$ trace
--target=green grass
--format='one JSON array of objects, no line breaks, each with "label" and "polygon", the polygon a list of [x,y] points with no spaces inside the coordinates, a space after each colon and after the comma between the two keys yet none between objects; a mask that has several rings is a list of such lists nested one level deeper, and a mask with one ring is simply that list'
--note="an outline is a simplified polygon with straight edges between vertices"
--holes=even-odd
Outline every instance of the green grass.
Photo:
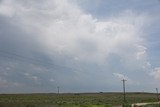
[{"label": "green grass", "polygon": [[[1,94],[0,97],[0,107],[111,107],[115,105],[121,105],[123,102],[123,94],[121,93],[81,93],[79,94],[59,94],[61,95],[55,94]],[[156,100],[156,95],[151,93],[127,93],[126,96],[127,101],[126,104],[128,104],[140,102],[155,102]]]}]

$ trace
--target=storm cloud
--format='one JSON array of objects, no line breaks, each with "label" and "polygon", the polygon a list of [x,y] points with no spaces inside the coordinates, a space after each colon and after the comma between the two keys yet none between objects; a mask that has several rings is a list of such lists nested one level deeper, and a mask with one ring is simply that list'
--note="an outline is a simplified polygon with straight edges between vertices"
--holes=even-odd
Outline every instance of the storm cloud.
[{"label": "storm cloud", "polygon": [[48,0],[42,1],[32,0],[28,1],[18,0],[2,0],[0,3],[0,76],[0,92],[56,92],[56,87],[60,86],[63,92],[105,91],[112,91],[110,90],[118,91],[117,86],[119,80],[113,77],[118,74],[126,74],[128,79],[133,81],[131,85],[137,85],[136,82],[140,83],[147,80],[141,80],[140,76],[136,79],[131,75],[144,75],[150,77],[151,66],[147,52],[147,42],[145,38],[145,29],[148,22],[149,24],[150,17],[146,14],[138,14],[131,10],[124,10],[114,16],[111,16],[105,19],[101,20],[84,11],[75,1],[67,0]]}]

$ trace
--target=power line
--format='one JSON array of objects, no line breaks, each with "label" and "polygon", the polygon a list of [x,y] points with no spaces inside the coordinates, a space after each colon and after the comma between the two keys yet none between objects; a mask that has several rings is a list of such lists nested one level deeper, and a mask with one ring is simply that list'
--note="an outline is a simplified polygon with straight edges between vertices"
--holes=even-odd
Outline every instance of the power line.
[{"label": "power line", "polygon": [[46,62],[45,60],[45,62],[42,60],[40,60],[28,57],[15,53],[2,50],[0,50],[0,55],[7,58],[16,60],[20,61],[24,61],[27,62],[25,61],[36,64],[40,65],[38,64],[45,66],[50,66],[50,68],[56,68],[54,67],[58,68],[57,67],[61,68],[65,68],[66,70],[66,68],[70,69],[74,69],[66,66],[64,66],[55,64],[51,62]]},{"label": "power line", "polygon": [[21,55],[20,55],[16,53],[5,51],[0,50],[0,54],[4,56],[4,57],[16,59],[21,60],[30,61],[38,63],[48,64],[54,65],[51,63],[47,62],[43,63],[43,61],[41,60],[39,60],[32,58]]}]

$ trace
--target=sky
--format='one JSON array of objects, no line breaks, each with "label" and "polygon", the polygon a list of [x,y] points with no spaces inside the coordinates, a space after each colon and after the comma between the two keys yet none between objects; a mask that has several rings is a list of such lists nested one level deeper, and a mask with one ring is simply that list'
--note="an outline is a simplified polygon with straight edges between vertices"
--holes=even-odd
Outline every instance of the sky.
[{"label": "sky", "polygon": [[160,88],[159,84],[160,78],[160,17],[159,11],[160,9],[160,0],[0,0],[0,93],[49,93],[51,92],[56,93],[59,86],[60,92],[64,93],[81,92],[122,92],[122,79],[126,79],[126,91],[131,92],[156,92],[155,88]]}]

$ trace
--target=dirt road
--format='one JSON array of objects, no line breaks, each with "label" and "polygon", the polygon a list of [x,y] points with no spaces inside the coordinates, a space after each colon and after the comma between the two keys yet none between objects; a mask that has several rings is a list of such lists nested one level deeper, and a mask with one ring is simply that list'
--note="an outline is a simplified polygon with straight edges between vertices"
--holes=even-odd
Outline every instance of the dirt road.
[{"label": "dirt road", "polygon": [[149,104],[160,104],[160,102],[151,102],[147,103],[137,103],[131,104],[131,107],[142,107]]}]

